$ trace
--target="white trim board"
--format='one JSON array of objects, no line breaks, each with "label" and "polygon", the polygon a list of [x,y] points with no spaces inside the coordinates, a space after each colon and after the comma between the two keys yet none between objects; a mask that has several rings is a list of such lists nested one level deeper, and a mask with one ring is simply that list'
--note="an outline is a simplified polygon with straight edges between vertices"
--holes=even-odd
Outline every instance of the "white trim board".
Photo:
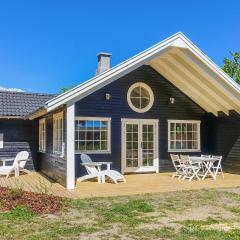
[{"label": "white trim board", "polygon": [[[181,49],[185,49],[191,52],[198,60],[200,62],[207,66],[210,71],[218,76],[218,81],[223,83],[223,84],[226,89],[226,95],[229,95],[229,97],[235,96],[239,96],[239,106],[240,104],[240,87],[225,73],[209,58],[186,37],[183,33],[179,32],[157,44],[138,54],[133,57],[102,73],[81,84],[66,92],[50,100],[46,103],[45,107],[47,111],[51,111],[64,104],[72,102],[73,103],[85,97],[99,89],[116,80],[139,67],[145,64],[149,64],[153,60],[164,54],[173,48]],[[222,111],[222,108],[209,108],[202,103],[201,107],[208,112],[213,112],[216,116],[218,111]],[[240,109],[235,109],[236,105],[234,106],[230,106],[228,110],[235,110],[240,112]],[[193,100],[198,104],[198,99]],[[224,107],[224,112],[227,112]]]}]

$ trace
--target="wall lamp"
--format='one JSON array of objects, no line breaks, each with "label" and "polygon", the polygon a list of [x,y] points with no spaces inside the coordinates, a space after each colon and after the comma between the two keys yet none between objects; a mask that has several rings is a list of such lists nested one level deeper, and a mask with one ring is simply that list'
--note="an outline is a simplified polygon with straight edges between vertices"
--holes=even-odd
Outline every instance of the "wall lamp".
[{"label": "wall lamp", "polygon": [[175,98],[174,97],[170,97],[169,99],[169,103],[172,104],[176,103],[175,102]]},{"label": "wall lamp", "polygon": [[109,93],[105,93],[105,98],[106,100],[110,100],[111,98],[111,94]]}]

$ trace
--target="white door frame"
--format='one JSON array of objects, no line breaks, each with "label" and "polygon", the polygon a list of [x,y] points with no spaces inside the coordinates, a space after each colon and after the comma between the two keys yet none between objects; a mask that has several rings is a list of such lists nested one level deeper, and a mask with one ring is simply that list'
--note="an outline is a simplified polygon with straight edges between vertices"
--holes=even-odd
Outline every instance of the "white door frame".
[{"label": "white door frame", "polygon": [[121,121],[121,172],[123,173],[130,172],[126,170],[126,131],[125,127],[127,123],[133,124],[134,123],[139,125],[144,123],[149,124],[153,124],[154,126],[154,160],[153,167],[149,167],[141,166],[136,170],[131,172],[152,172],[154,171],[158,173],[159,171],[159,120],[157,119],[134,119],[122,118]]}]

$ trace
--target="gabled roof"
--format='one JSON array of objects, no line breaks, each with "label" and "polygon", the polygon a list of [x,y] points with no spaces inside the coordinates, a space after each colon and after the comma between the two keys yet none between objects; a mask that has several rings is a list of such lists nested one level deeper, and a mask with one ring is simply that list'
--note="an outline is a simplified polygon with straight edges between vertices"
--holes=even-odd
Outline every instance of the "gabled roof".
[{"label": "gabled roof", "polygon": [[0,92],[0,118],[24,118],[29,114],[32,112],[45,104],[45,102],[56,96],[57,95],[49,94],[33,93],[23,92],[1,91]]},{"label": "gabled roof", "polygon": [[165,77],[195,102],[208,112],[211,112],[216,115],[221,111],[228,114],[231,109],[240,112],[240,87],[209,58],[198,48],[183,34],[179,32],[129,59],[114,67],[109,70],[102,73],[66,92],[48,101],[45,106],[46,110],[50,111],[64,104],[72,103],[79,100],[128,73],[145,64],[149,65]]}]

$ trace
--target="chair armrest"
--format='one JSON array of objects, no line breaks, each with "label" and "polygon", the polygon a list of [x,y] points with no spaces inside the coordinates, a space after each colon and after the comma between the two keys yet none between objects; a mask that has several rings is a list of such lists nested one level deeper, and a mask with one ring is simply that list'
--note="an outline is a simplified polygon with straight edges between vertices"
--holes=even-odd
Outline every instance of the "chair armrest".
[{"label": "chair armrest", "polygon": [[0,159],[1,163],[2,162],[14,161],[16,159],[14,158],[9,158],[7,159]]}]

